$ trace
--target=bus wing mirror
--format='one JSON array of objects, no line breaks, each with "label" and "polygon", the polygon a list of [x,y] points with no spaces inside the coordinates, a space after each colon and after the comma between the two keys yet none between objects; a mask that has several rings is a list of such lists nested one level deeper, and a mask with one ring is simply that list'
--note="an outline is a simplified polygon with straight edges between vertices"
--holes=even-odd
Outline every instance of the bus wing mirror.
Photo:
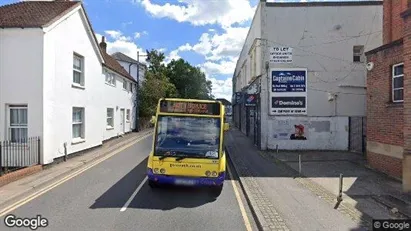
[{"label": "bus wing mirror", "polygon": [[228,131],[229,129],[229,123],[224,123],[224,131]]}]

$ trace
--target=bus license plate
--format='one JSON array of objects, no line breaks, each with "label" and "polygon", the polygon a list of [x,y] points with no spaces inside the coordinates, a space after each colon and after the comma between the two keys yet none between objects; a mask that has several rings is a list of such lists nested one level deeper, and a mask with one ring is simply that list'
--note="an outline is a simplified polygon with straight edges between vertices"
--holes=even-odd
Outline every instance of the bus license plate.
[{"label": "bus license plate", "polygon": [[176,184],[181,185],[194,185],[195,183],[195,181],[193,180],[180,179],[176,179],[175,182]]}]

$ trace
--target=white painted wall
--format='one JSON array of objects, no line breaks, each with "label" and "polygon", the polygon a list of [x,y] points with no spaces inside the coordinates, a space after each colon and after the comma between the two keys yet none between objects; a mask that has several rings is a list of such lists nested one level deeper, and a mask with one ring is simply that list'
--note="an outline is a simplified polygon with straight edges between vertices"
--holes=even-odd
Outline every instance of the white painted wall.
[{"label": "white painted wall", "polygon": [[[292,7],[265,7],[265,21],[263,25],[265,48],[264,62],[269,60],[268,54],[270,46],[283,45],[293,47],[293,64],[270,64],[270,68],[296,68],[300,67],[308,69],[308,110],[306,130],[307,141],[290,140],[286,141],[279,141],[271,138],[276,133],[275,126],[278,119],[283,119],[297,122],[302,117],[276,117],[267,115],[270,106],[269,93],[270,88],[268,76],[265,76],[266,81],[262,81],[263,95],[262,118],[262,143],[262,147],[272,148],[278,144],[280,149],[295,149],[348,150],[348,116],[365,116],[366,109],[365,82],[366,74],[365,63],[353,63],[353,45],[365,45],[365,51],[373,49],[382,44],[382,5],[374,6]],[[328,93],[336,94],[337,98],[333,101],[328,101]],[[285,15],[293,15],[292,19]]]},{"label": "white painted wall", "polygon": [[[137,81],[137,64],[133,64],[132,63],[131,68],[129,63],[121,61],[118,61],[123,68]],[[143,67],[140,66],[140,70],[139,75],[140,86],[141,86],[143,81],[144,81],[144,75],[145,73]]]},{"label": "white painted wall", "polygon": [[[250,75],[250,67],[251,61],[250,63],[249,53],[250,49],[255,41],[255,39],[261,37],[261,3],[257,7],[253,20],[246,38],[235,69],[234,76],[237,76],[236,81],[235,87],[233,90],[236,92],[241,90],[244,86],[248,85],[248,82],[253,76]],[[258,47],[259,43],[257,41],[256,51],[257,49],[257,57],[261,57],[259,55],[261,51],[261,47]],[[261,59],[257,59],[258,70],[261,70]],[[260,71],[257,71],[257,75],[261,73]]]},{"label": "white painted wall", "polygon": [[[106,115],[107,108],[114,108],[114,128],[108,128],[106,125],[104,128],[104,135],[103,139],[106,140],[119,135],[129,132],[134,128],[135,118],[135,109],[134,105],[135,95],[135,88],[133,85],[133,92],[124,90],[122,80],[125,78],[105,68],[108,71],[116,75],[116,85],[114,86],[106,83],[104,87],[104,115]],[[120,112],[121,109],[124,109],[124,127],[120,126],[121,119]],[[128,108],[130,111],[130,121],[126,121],[126,112]],[[132,81],[127,80],[128,84]],[[105,116],[105,123],[107,120]],[[102,78],[105,79],[105,77]]]},{"label": "white painted wall", "polygon": [[[348,124],[348,116],[365,116],[366,104],[365,90],[366,76],[365,63],[353,64],[353,45],[365,45],[365,52],[382,45],[382,5],[372,6],[328,6],[300,7],[270,6],[260,2],[256,13],[261,10],[259,22],[253,21],[242,52],[236,67],[236,77],[241,78],[243,70],[243,61],[249,58],[248,49],[251,41],[258,37],[258,32],[254,32],[255,28],[260,28],[261,48],[259,67],[263,74],[261,82],[261,149],[272,148],[278,144],[280,149],[328,149],[333,146],[333,149],[348,149],[348,129],[345,129]],[[277,116],[269,116],[268,111],[270,107],[269,93],[270,87],[270,73],[265,67],[265,62],[269,60],[269,49],[273,46],[286,46],[293,47],[293,64],[270,64],[268,68],[308,68],[308,114],[306,118],[309,141],[280,141],[273,139],[274,134],[281,132],[274,129],[280,119],[296,122],[303,117]],[[317,132],[316,126],[322,126],[329,122],[328,131]],[[237,79],[237,91],[248,84],[246,81]],[[328,102],[328,92],[337,94],[337,100]],[[247,80],[252,78],[247,76],[242,78]]]},{"label": "white painted wall", "polygon": [[[96,146],[102,144],[103,137],[106,121],[103,97],[104,97],[105,81],[102,75],[102,67],[95,50],[92,45],[93,39],[87,32],[83,16],[77,11],[44,35],[45,56],[44,75],[44,120],[45,126],[43,139],[45,140],[44,149],[44,159],[45,163],[51,163],[53,159],[64,155],[64,148],[63,144],[67,142],[67,152],[68,154]],[[85,107],[85,138],[84,142],[76,144],[72,143],[72,107]],[[73,51],[85,57],[85,88],[83,89],[72,87],[73,77]]]},{"label": "white painted wall", "polygon": [[43,115],[43,93],[42,85],[43,81],[42,77],[43,73],[43,33],[41,29],[0,29],[0,140],[8,139],[6,124],[6,104],[26,104],[28,107],[28,137],[43,136],[43,123],[42,119]]}]

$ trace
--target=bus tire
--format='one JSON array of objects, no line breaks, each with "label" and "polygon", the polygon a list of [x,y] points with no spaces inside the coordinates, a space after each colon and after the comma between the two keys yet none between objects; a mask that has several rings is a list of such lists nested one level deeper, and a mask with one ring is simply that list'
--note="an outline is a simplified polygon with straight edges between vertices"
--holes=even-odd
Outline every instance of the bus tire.
[{"label": "bus tire", "polygon": [[219,197],[221,194],[223,187],[223,185],[219,185],[221,186],[213,186],[211,189],[211,193],[213,197]]},{"label": "bus tire", "polygon": [[157,188],[158,186],[159,185],[155,182],[151,180],[148,180],[148,184],[150,187],[151,188]]}]

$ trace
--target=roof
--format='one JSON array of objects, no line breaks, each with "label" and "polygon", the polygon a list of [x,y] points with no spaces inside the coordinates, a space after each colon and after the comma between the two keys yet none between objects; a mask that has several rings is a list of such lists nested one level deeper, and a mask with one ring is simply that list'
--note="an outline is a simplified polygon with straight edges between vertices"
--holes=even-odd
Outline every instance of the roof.
[{"label": "roof", "polygon": [[361,6],[378,5],[382,5],[384,1],[380,0],[371,0],[367,1],[333,1],[303,2],[285,2],[281,3],[277,2],[265,2],[266,6],[281,7],[305,7],[326,6]]},{"label": "roof", "polygon": [[366,57],[367,56],[375,54],[381,51],[383,51],[391,48],[394,47],[398,46],[403,45],[403,38],[400,38],[400,39],[393,41],[389,43],[383,45],[372,50],[365,52]]},{"label": "roof", "polygon": [[81,5],[81,1],[31,1],[29,2],[21,2],[0,6],[0,28],[42,28],[47,26],[51,24],[56,21],[67,13],[75,8],[80,5]]},{"label": "roof", "polygon": [[[139,63],[138,62],[138,61],[128,56],[123,53],[119,52],[115,52],[115,53],[111,55],[111,56],[115,58],[116,60],[125,62],[135,64]],[[140,62],[140,65],[146,67],[146,65]]]},{"label": "roof", "polygon": [[101,52],[102,52],[104,60],[103,66],[104,66],[110,69],[118,74],[123,76],[136,83],[138,82],[123,68],[117,60],[102,50]]}]

